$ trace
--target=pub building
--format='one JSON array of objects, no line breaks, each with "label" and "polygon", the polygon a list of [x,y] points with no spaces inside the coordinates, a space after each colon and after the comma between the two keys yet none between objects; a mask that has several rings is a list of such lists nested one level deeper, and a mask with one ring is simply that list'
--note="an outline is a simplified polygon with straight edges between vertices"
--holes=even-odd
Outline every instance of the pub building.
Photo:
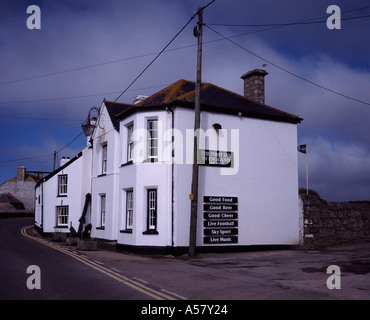
[{"label": "pub building", "polygon": [[[83,167],[80,186],[90,186],[91,204],[86,215],[86,221],[92,224],[91,237],[115,241],[117,249],[136,252],[172,254],[187,253],[189,246],[190,215],[193,151],[195,82],[180,80],[148,97],[142,96],[131,104],[103,101],[93,130],[87,137],[87,147],[81,154],[87,161],[79,160]],[[297,124],[303,120],[297,116],[266,105],[264,99],[264,78],[268,72],[257,69],[243,75],[244,85],[244,96],[209,83],[203,83],[201,87],[201,122],[198,134],[199,143],[198,158],[199,168],[196,252],[239,251],[259,247],[282,247],[299,245],[301,238],[298,190],[297,153]],[[46,225],[55,226],[56,213],[51,210],[42,213],[36,213],[36,224],[45,232],[54,232],[54,228],[45,229]],[[63,222],[77,225],[82,212],[69,210]],[[81,188],[79,205],[80,209],[87,193],[85,188]],[[55,202],[54,195],[43,199],[43,204]],[[63,166],[63,175],[68,176],[68,164]],[[56,185],[59,174],[54,174]],[[37,185],[41,191],[42,182]]]}]

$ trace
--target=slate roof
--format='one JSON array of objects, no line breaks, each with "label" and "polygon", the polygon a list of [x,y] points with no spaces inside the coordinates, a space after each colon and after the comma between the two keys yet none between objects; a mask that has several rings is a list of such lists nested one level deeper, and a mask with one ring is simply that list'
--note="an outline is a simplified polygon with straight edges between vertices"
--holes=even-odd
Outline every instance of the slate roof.
[{"label": "slate roof", "polygon": [[[297,116],[258,102],[256,102],[236,93],[230,91],[209,83],[203,83],[201,87],[201,110],[206,111],[210,111],[227,114],[241,115],[241,116],[285,122],[294,123],[299,123],[303,120]],[[185,80],[181,79],[169,86],[138,103],[127,108],[116,115],[118,119],[123,118],[136,111],[144,110],[148,108],[161,108],[175,106],[194,108],[195,98],[195,82]]]},{"label": "slate roof", "polygon": [[132,107],[132,105],[130,104],[120,103],[112,102],[104,100],[104,103],[106,107],[111,120],[113,125],[117,132],[118,130],[119,132],[119,121],[116,117],[116,115]]}]

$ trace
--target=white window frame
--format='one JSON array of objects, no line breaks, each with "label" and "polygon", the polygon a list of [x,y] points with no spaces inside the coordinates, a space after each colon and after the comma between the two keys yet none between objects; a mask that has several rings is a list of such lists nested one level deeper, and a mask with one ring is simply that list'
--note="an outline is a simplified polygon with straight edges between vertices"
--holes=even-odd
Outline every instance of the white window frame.
[{"label": "white window frame", "polygon": [[67,195],[68,189],[68,175],[66,174],[60,174],[62,175],[58,175],[58,196],[63,196]]},{"label": "white window frame", "polygon": [[108,150],[107,143],[104,143],[102,146],[102,174],[106,174],[107,170],[107,166]]},{"label": "white window frame", "polygon": [[[147,159],[154,162],[158,159],[158,150],[159,146],[158,131],[158,127],[159,123],[158,119],[148,119],[147,122]],[[152,126],[153,123],[156,123],[155,127]]]},{"label": "white window frame", "polygon": [[69,206],[67,205],[63,205],[59,206],[56,206],[56,226],[59,227],[68,227],[69,213]]},{"label": "white window frame", "polygon": [[105,227],[106,217],[106,194],[100,194],[100,227]]},{"label": "white window frame", "polygon": [[147,230],[156,230],[157,228],[157,189],[147,189],[147,198],[148,196],[147,203]]},{"label": "white window frame", "polygon": [[126,230],[132,230],[133,226],[134,205],[134,197],[133,190],[127,190],[126,193]]},{"label": "white window frame", "polygon": [[133,154],[134,146],[134,142],[132,138],[133,134],[134,127],[133,123],[127,126],[127,162],[132,161],[133,161],[134,156]]}]

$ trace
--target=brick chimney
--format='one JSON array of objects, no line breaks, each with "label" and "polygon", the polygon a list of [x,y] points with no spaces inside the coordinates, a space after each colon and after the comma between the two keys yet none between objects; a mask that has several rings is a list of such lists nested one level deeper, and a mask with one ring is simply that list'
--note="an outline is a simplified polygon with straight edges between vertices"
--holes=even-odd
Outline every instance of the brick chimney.
[{"label": "brick chimney", "polygon": [[24,166],[19,166],[17,169],[17,181],[23,181],[21,182],[25,181],[25,179],[26,167]]},{"label": "brick chimney", "polygon": [[264,104],[265,102],[265,83],[264,78],[268,73],[264,70],[259,69],[255,69],[253,70],[248,72],[242,75],[241,77],[244,81],[244,96],[250,99],[258,102]]}]

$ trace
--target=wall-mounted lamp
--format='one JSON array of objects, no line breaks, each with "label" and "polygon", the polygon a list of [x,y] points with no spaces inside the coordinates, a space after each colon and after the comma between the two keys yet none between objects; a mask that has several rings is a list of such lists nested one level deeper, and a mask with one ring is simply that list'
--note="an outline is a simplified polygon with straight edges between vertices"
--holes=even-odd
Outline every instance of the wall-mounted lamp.
[{"label": "wall-mounted lamp", "polygon": [[86,121],[86,122],[81,125],[83,131],[86,136],[91,136],[97,124],[97,117],[95,116],[91,117],[91,112],[93,111],[97,112],[97,116],[99,113],[99,109],[96,107],[92,107],[89,111],[87,120]]}]

